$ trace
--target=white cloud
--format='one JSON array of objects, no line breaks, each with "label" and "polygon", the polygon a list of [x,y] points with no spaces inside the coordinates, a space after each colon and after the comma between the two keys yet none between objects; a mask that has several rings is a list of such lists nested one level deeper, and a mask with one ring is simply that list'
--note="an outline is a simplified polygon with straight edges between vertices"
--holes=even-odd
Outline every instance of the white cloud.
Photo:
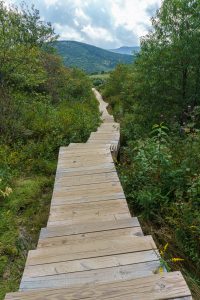
[{"label": "white cloud", "polygon": [[[50,21],[54,26],[57,33],[60,34],[60,39],[69,39],[81,41],[94,44],[106,48],[111,48],[121,46],[125,44],[128,46],[139,44],[140,37],[147,33],[147,29],[151,25],[150,18],[161,4],[161,0],[24,0],[29,4],[34,4],[40,11],[42,16],[46,21]],[[20,3],[22,0],[3,0],[7,3]]]},{"label": "white cloud", "polygon": [[90,20],[89,16],[86,15],[83,10],[79,7],[80,8],[76,8],[75,11],[75,17],[78,19],[84,20],[85,21],[90,22]]},{"label": "white cloud", "polygon": [[84,41],[80,33],[78,32],[72,27],[65,25],[66,26],[62,26],[58,23],[54,23],[54,29],[55,27],[56,32],[60,32],[60,39],[65,40],[69,40],[80,41],[80,42]]},{"label": "white cloud", "polygon": [[88,26],[84,26],[83,29],[80,30],[85,33],[89,38],[95,42],[95,40],[97,41],[102,40],[108,42],[113,42],[113,38],[111,34],[105,28],[97,27],[93,27],[90,25],[86,25]]},{"label": "white cloud", "polygon": [[58,0],[44,0],[45,5],[48,7],[55,5],[60,1]]},{"label": "white cloud", "polygon": [[150,17],[147,12],[148,7],[152,5],[158,5],[158,7],[161,3],[161,0],[125,0],[119,1],[121,0],[118,1],[112,1],[112,8],[111,6],[112,13],[114,17],[115,22],[115,26],[122,26],[129,30],[133,30],[139,38],[141,36],[147,33],[146,28],[146,26],[151,26]]}]

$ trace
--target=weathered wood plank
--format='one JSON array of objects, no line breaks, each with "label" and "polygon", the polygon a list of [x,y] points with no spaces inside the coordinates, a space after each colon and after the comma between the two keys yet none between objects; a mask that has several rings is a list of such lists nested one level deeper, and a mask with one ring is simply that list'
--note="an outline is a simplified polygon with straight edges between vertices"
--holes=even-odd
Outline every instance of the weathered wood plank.
[{"label": "weathered wood plank", "polygon": [[86,233],[77,235],[63,236],[59,237],[47,238],[40,240],[39,240],[37,248],[52,247],[66,245],[66,244],[79,243],[83,240],[85,241],[105,239],[105,237],[110,238],[122,236],[143,236],[142,230],[141,227],[135,227],[131,228],[116,229],[112,230],[104,231],[90,233]]},{"label": "weathered wood plank", "polygon": [[94,168],[87,170],[83,169],[85,170],[77,171],[74,167],[69,173],[69,170],[57,170],[56,176],[56,180],[60,178],[67,177],[72,177],[88,175],[93,175],[105,173],[116,172],[116,169],[114,163],[113,165],[103,168]]},{"label": "weathered wood plank", "polygon": [[126,219],[116,220],[112,221],[102,222],[97,221],[89,223],[89,222],[85,223],[81,223],[70,226],[48,227],[42,229],[40,235],[40,240],[42,239],[54,237],[73,235],[81,234],[85,234],[94,232],[98,232],[110,230],[127,228],[138,227],[140,226],[139,222],[137,218],[128,218]]},{"label": "weathered wood plank", "polygon": [[78,186],[80,187],[78,189],[76,186],[68,187],[56,190],[53,193],[53,198],[60,197],[69,197],[87,196],[98,195],[98,193],[105,193],[109,192],[118,193],[123,193],[123,190],[121,185],[120,182],[107,182],[105,183],[91,184],[90,188],[89,189],[87,185]]},{"label": "weathered wood plank", "polygon": [[11,293],[6,296],[6,300],[52,300],[56,299],[69,300],[77,300],[81,299],[90,300],[137,300],[159,300],[174,299],[178,298],[185,297],[191,298],[191,294],[180,272],[171,272],[173,273],[159,274],[150,276],[143,278],[136,279],[124,281],[117,281],[107,284],[103,284],[89,285],[84,285],[76,286],[72,288],[64,289],[51,289],[42,291],[32,292]]},{"label": "weathered wood plank", "polygon": [[119,179],[116,173],[117,172],[107,172],[109,173],[104,173],[89,175],[75,176],[61,177],[58,180],[57,178],[55,184],[54,189],[59,188],[63,186],[67,187],[74,186],[86,185],[89,186],[93,184],[103,183],[108,182],[119,182]]},{"label": "weathered wood plank", "polygon": [[148,262],[153,261],[158,261],[159,256],[158,252],[152,250],[148,250],[150,251],[146,251],[131,253],[122,254],[113,256],[108,256],[85,259],[70,261],[55,263],[30,266],[26,266],[23,276],[23,280],[26,280],[27,278],[47,276],[59,274],[79,272],[93,270],[113,267],[120,266],[131,265],[135,264]]},{"label": "weathered wood plank", "polygon": [[55,206],[51,207],[49,219],[51,220],[58,219],[62,220],[68,218],[80,218],[83,216],[93,216],[113,214],[120,213],[128,213],[129,211],[127,204],[125,200],[111,200],[107,201],[103,201],[87,203],[73,204],[67,204],[59,206]]},{"label": "weathered wood plank", "polygon": [[27,261],[27,265],[33,265],[66,261],[78,259],[89,258],[101,256],[116,255],[116,254],[131,253],[141,251],[151,250],[156,248],[155,244],[151,236],[139,237],[130,236],[132,237],[125,237],[121,236],[113,239],[108,239],[97,241],[99,240],[85,243],[82,240],[80,244],[65,245],[57,247],[45,248],[29,251]]},{"label": "weathered wood plank", "polygon": [[125,197],[124,193],[122,193],[118,192],[118,193],[111,191],[99,191],[103,194],[94,195],[96,194],[91,195],[75,196],[68,196],[52,198],[51,206],[67,204],[74,203],[86,203],[100,201],[108,200],[112,200],[125,199]]},{"label": "weathered wood plank", "polygon": [[148,276],[154,274],[157,269],[158,269],[160,265],[160,261],[154,261],[129,265],[119,266],[109,268],[90,270],[79,272],[72,273],[68,274],[59,274],[48,276],[29,278],[22,280],[20,287],[21,290],[30,290],[48,288],[65,288],[76,285],[93,283],[97,284],[98,283],[107,283],[112,282],[115,280],[127,280],[139,278]]},{"label": "weathered wood plank", "polygon": [[121,213],[116,213],[111,215],[107,214],[107,215],[104,214],[100,215],[88,216],[83,216],[80,218],[75,218],[63,219],[49,220],[47,226],[64,226],[69,225],[78,224],[81,222],[90,222],[99,220],[100,222],[105,221],[112,221],[116,219],[125,219],[131,216],[129,212],[123,213],[119,212]]},{"label": "weathered wood plank", "polygon": [[111,168],[115,165],[114,164],[113,162],[101,162],[99,163],[98,163],[94,165],[78,167],[61,167],[57,168],[57,171],[64,171],[65,169],[65,172],[78,172],[85,171],[83,172],[90,171],[100,169],[102,170],[106,168]]},{"label": "weathered wood plank", "polygon": [[83,168],[87,170],[87,169],[91,168],[95,168],[97,166],[104,166],[113,164],[113,159],[111,158],[104,159],[106,158],[98,159],[98,157],[95,161],[95,159],[86,161],[81,161],[75,160],[72,162],[66,162],[68,161],[61,163],[63,164],[58,164],[57,169],[58,170],[69,169],[73,169],[73,168],[77,169],[81,169]]},{"label": "weathered wood plank", "polygon": [[95,183],[93,183],[85,185],[79,185],[78,189],[77,186],[66,186],[62,187],[54,188],[53,196],[55,197],[58,196],[62,196],[66,194],[68,195],[75,194],[75,195],[94,190],[96,194],[97,192],[97,190],[101,190],[101,189],[105,190],[105,191],[110,189],[110,188],[114,189],[115,192],[122,192],[123,190],[119,180],[115,180],[117,181],[110,181]]}]

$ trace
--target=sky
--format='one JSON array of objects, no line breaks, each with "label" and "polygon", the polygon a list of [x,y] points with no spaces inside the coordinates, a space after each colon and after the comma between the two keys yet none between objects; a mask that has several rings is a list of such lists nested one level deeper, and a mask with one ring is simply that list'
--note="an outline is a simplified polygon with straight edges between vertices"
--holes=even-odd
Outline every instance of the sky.
[{"label": "sky", "polygon": [[[145,35],[151,27],[151,17],[155,15],[156,11],[161,6],[161,0],[31,0],[27,0],[28,5],[34,4],[37,9],[39,9],[42,19],[46,21],[50,21],[55,29],[55,32],[60,35],[59,40],[73,40],[90,44],[107,49],[111,49],[123,46],[138,46],[140,43],[140,37]],[[12,3],[17,4],[21,3],[21,0],[5,0],[6,3]]]}]

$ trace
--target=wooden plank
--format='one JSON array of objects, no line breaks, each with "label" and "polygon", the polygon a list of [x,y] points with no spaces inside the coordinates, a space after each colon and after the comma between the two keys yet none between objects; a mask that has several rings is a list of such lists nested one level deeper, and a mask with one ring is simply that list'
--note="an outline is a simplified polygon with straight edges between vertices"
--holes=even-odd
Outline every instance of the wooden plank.
[{"label": "wooden plank", "polygon": [[70,226],[49,227],[43,228],[41,231],[40,236],[40,240],[43,239],[47,238],[63,236],[76,235],[86,233],[98,232],[110,230],[127,228],[138,227],[140,226],[139,222],[137,218],[129,218],[125,219],[117,220],[105,222],[100,222],[98,221],[90,223],[81,223]]},{"label": "wooden plank", "polygon": [[114,143],[118,144],[119,141],[114,139],[98,138],[90,138],[92,139],[88,139],[87,143],[89,146],[89,144],[93,145],[93,143],[96,145],[102,145],[108,142],[110,143],[110,145]]},{"label": "wooden plank", "polygon": [[89,152],[87,151],[80,151],[76,153],[72,152],[74,151],[68,152],[63,153],[65,154],[60,155],[59,160],[58,162],[63,161],[70,159],[70,160],[75,159],[82,159],[86,160],[88,158],[92,158],[96,159],[96,157],[99,157],[104,158],[102,157],[108,158],[106,157],[111,157],[111,154],[110,150],[100,150],[97,154],[97,150],[94,150]]},{"label": "wooden plank", "polygon": [[107,201],[102,201],[89,203],[71,204],[66,204],[64,205],[51,207],[50,212],[50,219],[56,219],[60,217],[62,219],[74,217],[78,218],[82,216],[96,215],[107,214],[124,213],[129,212],[127,204],[128,203],[124,200],[111,200]]},{"label": "wooden plank", "polygon": [[89,189],[89,187],[87,185],[79,186],[79,188],[75,187],[77,186],[68,187],[56,190],[53,193],[53,198],[60,197],[70,197],[68,198],[75,196],[75,197],[80,196],[98,195],[98,193],[104,193],[108,192],[119,193],[123,193],[123,190],[121,185],[120,182],[107,182],[105,183],[91,184]]},{"label": "wooden plank", "polygon": [[79,169],[84,168],[89,169],[87,168],[93,167],[93,168],[97,165],[108,165],[113,164],[113,160],[112,157],[105,158],[99,159],[98,160],[98,156],[96,159],[89,160],[87,161],[75,160],[71,162],[69,161],[64,162],[61,164],[59,163],[57,167],[58,170],[63,169],[70,168],[68,169],[77,168],[75,169],[81,168]]},{"label": "wooden plank", "polygon": [[105,154],[109,155],[110,153],[110,144],[106,145],[108,146],[102,145],[94,145],[94,147],[90,144],[85,144],[85,147],[81,146],[73,146],[69,147],[64,151],[60,151],[59,154],[59,159],[64,157],[68,157],[71,153],[72,156],[79,155],[77,156],[82,156],[86,155],[87,156],[89,154],[93,155],[98,154],[100,155]]},{"label": "wooden plank", "polygon": [[158,261],[159,253],[153,250],[148,250],[150,251],[146,251],[131,253],[122,254],[113,256],[108,256],[85,259],[70,261],[56,263],[46,264],[31,266],[26,266],[23,276],[23,280],[27,280],[25,279],[35,277],[49,276],[58,274],[62,274],[78,272],[93,270],[97,269],[101,269],[119,266],[131,265],[141,263],[153,261]]},{"label": "wooden plank", "polygon": [[60,158],[58,164],[75,163],[88,163],[86,162],[90,163],[95,162],[95,161],[99,163],[102,162],[110,162],[112,158],[111,154],[104,155],[98,154],[94,154],[90,155],[80,155],[78,156],[74,155],[70,157]]},{"label": "wooden plank", "polygon": [[118,192],[118,193],[111,191],[102,191],[101,190],[102,194],[94,195],[86,195],[76,196],[60,197],[52,198],[51,206],[58,205],[68,204],[73,203],[86,203],[99,201],[112,200],[125,199],[125,197],[124,193],[122,193]]},{"label": "wooden plank", "polygon": [[105,168],[112,168],[114,164],[113,162],[101,162],[94,165],[85,166],[79,167],[61,167],[57,168],[57,171],[64,171],[65,169],[65,172],[79,172],[84,171],[86,175],[86,171],[90,171],[94,170],[92,171],[99,169],[103,170]]},{"label": "wooden plank", "polygon": [[29,278],[23,279],[20,286],[20,290],[29,290],[49,288],[64,288],[71,287],[75,285],[96,283],[107,283],[112,282],[115,280],[127,280],[139,278],[151,275],[158,269],[160,265],[160,261],[159,260],[155,261],[122,266],[119,266],[108,268],[92,270],[85,271],[72,273],[68,274],[59,274],[48,276]]},{"label": "wooden plank", "polygon": [[74,243],[80,243],[82,239],[84,242],[88,241],[105,239],[105,237],[109,238],[121,236],[143,236],[142,230],[141,227],[132,227],[134,228],[129,228],[119,229],[104,231],[89,233],[85,233],[83,234],[66,236],[46,238],[41,240],[39,240],[37,248],[39,248],[61,246]]},{"label": "wooden plank", "polygon": [[80,195],[93,194],[93,190],[96,195],[98,190],[100,192],[101,190],[108,191],[119,192],[123,192],[123,190],[121,184],[118,179],[118,181],[112,181],[100,183],[92,183],[88,185],[79,185],[78,189],[77,186],[68,186],[60,188],[55,188],[53,192],[53,197],[59,197],[75,195],[75,196]]},{"label": "wooden plank", "polygon": [[98,137],[105,138],[112,140],[119,140],[119,136],[120,136],[119,132],[98,132],[100,131],[91,133],[90,138],[90,139],[92,138],[96,139],[94,138],[100,138]]},{"label": "wooden plank", "polygon": [[111,182],[118,182],[119,180],[118,176],[116,172],[108,172],[106,173],[102,173],[98,174],[88,175],[74,176],[62,177],[56,180],[54,188],[62,187],[63,186],[67,187],[72,186],[87,185],[100,183]]},{"label": "wooden plank", "polygon": [[110,215],[109,214],[105,215],[88,216],[82,216],[81,219],[76,218],[62,219],[64,220],[58,219],[57,219],[53,221],[52,220],[50,221],[49,219],[47,226],[62,226],[78,224],[81,222],[85,222],[85,223],[99,220],[100,221],[112,221],[116,219],[125,219],[129,217],[130,217],[130,213],[126,212],[128,213],[117,213]]},{"label": "wooden plank", "polygon": [[81,164],[87,164],[87,163],[91,164],[97,162],[95,163],[106,162],[111,162],[112,160],[112,156],[110,152],[110,154],[104,155],[97,154],[91,155],[82,155],[77,156],[65,157],[61,159],[59,159],[58,166],[62,165],[67,166],[65,165],[70,165],[70,168],[73,163],[76,167]]},{"label": "wooden plank", "polygon": [[101,168],[94,168],[90,170],[84,170],[86,169],[79,171],[81,170],[77,171],[75,170],[77,169],[73,169],[73,170],[69,172],[69,170],[57,170],[56,176],[56,180],[60,178],[67,177],[71,177],[89,175],[93,175],[105,173],[116,172],[116,169],[114,164],[110,165],[112,166]]},{"label": "wooden plank", "polygon": [[103,138],[107,138],[111,140],[119,140],[119,136],[120,136],[119,132],[114,132],[98,131],[94,133],[93,132],[90,136],[90,140],[92,138],[96,139],[94,138],[99,138],[99,137]]},{"label": "wooden plank", "polygon": [[107,284],[96,284],[94,289],[94,285],[84,285],[76,286],[71,288],[63,289],[51,289],[42,291],[14,293],[9,294],[6,296],[6,300],[50,300],[48,299],[77,300],[81,299],[88,300],[135,300],[159,300],[174,299],[183,297],[188,297],[188,299],[191,299],[191,293],[188,288],[180,272],[174,272],[170,273],[153,275],[143,278],[136,279],[124,281],[115,281],[111,283]]},{"label": "wooden plank", "polygon": [[60,205],[51,207],[49,217],[48,224],[54,222],[61,221],[65,221],[66,224],[80,223],[84,221],[83,220],[87,221],[94,219],[102,219],[116,215],[125,213],[130,215],[129,210],[127,204],[125,200],[111,200],[107,201],[103,201],[87,203],[80,203]]},{"label": "wooden plank", "polygon": [[27,261],[27,265],[33,265],[66,261],[78,259],[89,258],[101,256],[116,255],[116,254],[131,253],[141,251],[151,250],[156,248],[155,244],[151,236],[139,237],[123,237],[106,239],[105,240],[95,241],[85,243],[82,240],[80,244],[67,245],[55,247],[40,249],[29,251]]},{"label": "wooden plank", "polygon": [[[91,149],[95,150],[93,149],[97,148],[99,149],[99,146],[95,145],[93,146],[86,143],[70,143],[72,144],[68,145],[67,149],[74,149],[72,150],[81,149]],[[110,143],[108,143],[103,145],[102,144],[101,149],[109,149],[110,147]],[[64,150],[61,149],[60,151],[61,151],[62,154],[62,151],[66,151],[66,149]]]}]

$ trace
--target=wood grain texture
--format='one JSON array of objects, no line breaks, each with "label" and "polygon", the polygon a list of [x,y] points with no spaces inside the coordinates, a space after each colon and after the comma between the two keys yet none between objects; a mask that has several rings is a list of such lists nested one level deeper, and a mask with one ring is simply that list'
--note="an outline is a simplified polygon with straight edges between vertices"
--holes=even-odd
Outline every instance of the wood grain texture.
[{"label": "wood grain texture", "polygon": [[23,276],[23,280],[26,278],[45,276],[78,272],[99,269],[121,266],[129,265],[147,262],[153,261],[157,261],[159,257],[158,251],[153,250],[144,251],[131,253],[120,254],[118,255],[98,257],[85,259],[76,260],[56,263],[31,266],[26,266]]},{"label": "wood grain texture", "polygon": [[160,264],[158,258],[157,261],[153,261],[142,263],[132,264],[128,265],[105,268],[101,268],[93,270],[88,270],[80,272],[69,273],[59,274],[48,276],[37,277],[31,278],[23,278],[19,289],[24,290],[28,289],[30,290],[46,288],[59,288],[72,286],[76,285],[93,283],[97,284],[98,283],[107,283],[112,282],[116,280],[127,280],[139,278],[148,276],[154,274],[157,269],[159,268]]},{"label": "wood grain texture", "polygon": [[57,299],[64,300],[77,300],[81,299],[90,300],[106,300],[110,299],[117,300],[158,300],[175,299],[183,297],[188,297],[188,299],[191,299],[191,294],[180,272],[172,272],[172,273],[157,275],[148,276],[148,277],[131,280],[121,281],[116,281],[111,283],[105,284],[85,285],[76,286],[72,288],[64,289],[51,289],[42,291],[30,292],[24,292],[12,294],[7,294],[6,300],[53,300]]},{"label": "wood grain texture", "polygon": [[35,250],[29,251],[27,261],[27,265],[35,265],[40,264],[57,262],[66,261],[85,258],[89,258],[101,256],[115,255],[116,254],[131,253],[141,251],[151,250],[156,248],[155,244],[151,236],[139,237],[133,237],[135,236],[128,237],[124,236],[120,236],[117,238],[100,240],[83,243],[85,242],[81,241],[80,244],[65,245],[57,247],[46,248],[42,248]]},{"label": "wood grain texture", "polygon": [[76,235],[72,235],[56,237],[47,238],[39,240],[37,247],[38,248],[51,247],[60,246],[68,244],[77,243],[81,242],[81,240],[87,241],[94,240],[94,241],[103,239],[108,238],[123,236],[143,236],[143,231],[142,233],[141,227],[135,227],[131,228],[119,229],[104,231],[89,233],[84,233]]},{"label": "wood grain texture", "polygon": [[47,227],[42,229],[41,232],[40,236],[40,240],[43,239],[47,238],[64,236],[81,234],[86,233],[99,232],[103,232],[109,230],[127,228],[138,227],[140,226],[139,222],[137,218],[126,218],[128,219],[124,219],[104,222],[95,221],[93,222],[81,223],[69,226],[61,226]]}]

